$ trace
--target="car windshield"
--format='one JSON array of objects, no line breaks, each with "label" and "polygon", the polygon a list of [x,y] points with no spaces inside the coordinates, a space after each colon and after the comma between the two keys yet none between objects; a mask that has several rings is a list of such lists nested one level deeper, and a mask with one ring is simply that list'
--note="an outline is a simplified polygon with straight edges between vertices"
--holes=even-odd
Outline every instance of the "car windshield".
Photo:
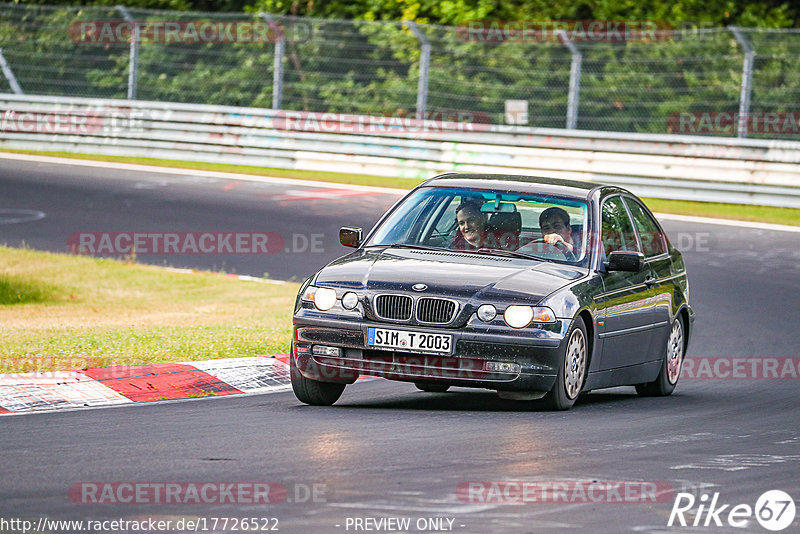
[{"label": "car windshield", "polygon": [[375,232],[365,246],[389,246],[430,247],[468,252],[511,255],[557,261],[581,262],[586,254],[587,205],[582,201],[529,193],[431,187],[424,187],[416,191],[397,207]]}]

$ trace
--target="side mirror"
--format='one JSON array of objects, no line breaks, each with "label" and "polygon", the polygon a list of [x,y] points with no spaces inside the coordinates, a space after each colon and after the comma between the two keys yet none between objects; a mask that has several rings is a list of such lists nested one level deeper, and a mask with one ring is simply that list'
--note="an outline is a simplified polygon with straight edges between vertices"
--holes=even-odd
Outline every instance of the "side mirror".
[{"label": "side mirror", "polygon": [[642,253],[634,251],[614,251],[609,254],[608,262],[605,262],[605,266],[608,271],[616,271],[637,272],[641,270],[642,266],[642,262],[644,257]]},{"label": "side mirror", "polygon": [[339,238],[341,245],[348,247],[358,248],[362,241],[362,229],[358,227],[341,227],[339,233]]}]

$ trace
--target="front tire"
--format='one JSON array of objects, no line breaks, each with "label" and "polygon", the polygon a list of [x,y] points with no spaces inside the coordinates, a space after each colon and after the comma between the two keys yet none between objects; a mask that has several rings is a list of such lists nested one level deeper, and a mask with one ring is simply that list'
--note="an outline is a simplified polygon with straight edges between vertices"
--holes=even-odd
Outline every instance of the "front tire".
[{"label": "front tire", "polygon": [[294,354],[290,355],[290,371],[292,388],[297,399],[306,404],[317,406],[329,406],[335,403],[341,396],[347,384],[324,382],[307,378],[302,375],[297,367]]},{"label": "front tire", "polygon": [[675,319],[666,345],[664,363],[656,380],[648,383],[636,385],[636,391],[641,396],[668,396],[673,392],[679,379],[685,350],[684,333],[685,329],[683,320],[680,316]]},{"label": "front tire", "polygon": [[585,324],[581,317],[576,317],[568,334],[563,359],[560,364],[555,384],[542,400],[542,404],[546,409],[555,410],[567,410],[572,407],[579,395],[585,381],[586,372],[588,361],[588,342]]}]

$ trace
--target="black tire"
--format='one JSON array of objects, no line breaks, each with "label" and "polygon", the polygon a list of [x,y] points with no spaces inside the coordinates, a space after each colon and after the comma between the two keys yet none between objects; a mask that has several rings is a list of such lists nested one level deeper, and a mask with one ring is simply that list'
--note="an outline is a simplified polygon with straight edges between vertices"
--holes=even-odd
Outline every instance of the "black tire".
[{"label": "black tire", "polygon": [[450,386],[445,384],[431,383],[416,382],[415,385],[419,390],[427,392],[440,393],[447,392]]},{"label": "black tire", "polygon": [[[585,381],[589,355],[588,349],[589,345],[585,324],[581,317],[576,317],[566,337],[556,381],[551,390],[541,399],[540,404],[543,408],[551,410],[567,410],[571,408],[580,394]],[[569,366],[570,374],[566,372]]]},{"label": "black tire", "polygon": [[341,396],[347,384],[324,382],[304,377],[297,368],[293,353],[290,357],[290,371],[292,388],[297,399],[306,404],[317,406],[329,406],[335,403]]},{"label": "black tire", "polygon": [[668,396],[673,392],[679,379],[685,351],[685,323],[681,315],[672,324],[670,333],[664,351],[664,360],[659,374],[655,381],[635,386],[637,393],[641,396],[649,397]]}]

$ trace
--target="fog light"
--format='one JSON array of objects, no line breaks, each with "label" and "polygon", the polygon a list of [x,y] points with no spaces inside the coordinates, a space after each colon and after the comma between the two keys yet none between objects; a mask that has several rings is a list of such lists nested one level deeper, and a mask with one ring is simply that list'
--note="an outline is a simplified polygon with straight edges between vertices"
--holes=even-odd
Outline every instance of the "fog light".
[{"label": "fog light", "polygon": [[353,292],[348,292],[343,295],[342,300],[342,305],[345,309],[352,310],[357,306],[358,302],[358,296]]},{"label": "fog light", "polygon": [[337,357],[341,356],[341,349],[337,347],[323,346],[319,345],[315,345],[312,349],[313,354],[317,355]]},{"label": "fog light", "polygon": [[501,362],[487,361],[484,365],[484,370],[489,372],[510,373],[519,373],[521,370],[521,366],[518,364],[510,362]]},{"label": "fog light", "polygon": [[530,324],[534,316],[533,310],[530,306],[512,305],[507,308],[504,313],[504,321],[510,326],[514,328],[522,328]]},{"label": "fog light", "polygon": [[493,305],[489,304],[484,304],[479,307],[477,311],[477,315],[480,320],[484,322],[489,322],[495,319],[497,315],[497,310]]}]

